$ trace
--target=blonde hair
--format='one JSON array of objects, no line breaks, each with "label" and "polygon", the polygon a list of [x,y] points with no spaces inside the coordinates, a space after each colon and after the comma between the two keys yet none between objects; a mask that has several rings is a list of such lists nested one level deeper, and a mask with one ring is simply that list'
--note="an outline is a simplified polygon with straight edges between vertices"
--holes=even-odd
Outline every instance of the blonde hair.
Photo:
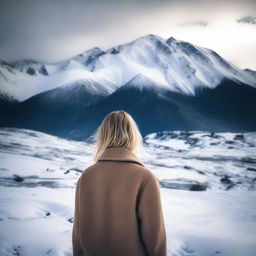
[{"label": "blonde hair", "polygon": [[136,123],[129,113],[121,110],[113,111],[106,116],[96,131],[95,135],[96,139],[96,149],[93,158],[96,162],[98,160],[106,148],[113,147],[126,147],[134,152],[138,150],[143,148],[143,139]]}]

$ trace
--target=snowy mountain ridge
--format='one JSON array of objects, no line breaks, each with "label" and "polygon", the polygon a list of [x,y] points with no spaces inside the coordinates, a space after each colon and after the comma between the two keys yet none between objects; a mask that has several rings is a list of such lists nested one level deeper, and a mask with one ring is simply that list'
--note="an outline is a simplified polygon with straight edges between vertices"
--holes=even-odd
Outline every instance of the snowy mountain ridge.
[{"label": "snowy mountain ridge", "polygon": [[[98,47],[93,48],[65,61],[54,63],[44,63],[33,60],[25,60],[8,63],[0,61],[0,94],[23,101],[39,93],[79,81],[84,79],[93,81],[97,84],[102,85],[94,93],[101,93],[101,90],[111,93],[120,87],[126,84],[132,79],[139,75],[153,80],[157,87],[187,95],[195,96],[196,88],[200,87],[213,88],[220,84],[223,79],[227,78],[238,83],[244,83],[256,87],[256,79],[255,72],[248,69],[242,70],[236,66],[224,59],[215,52],[209,49],[202,47],[171,37],[166,40],[154,34],[149,34],[138,38],[130,43],[119,45],[104,52]],[[148,86],[147,82],[143,82],[143,87]]]}]

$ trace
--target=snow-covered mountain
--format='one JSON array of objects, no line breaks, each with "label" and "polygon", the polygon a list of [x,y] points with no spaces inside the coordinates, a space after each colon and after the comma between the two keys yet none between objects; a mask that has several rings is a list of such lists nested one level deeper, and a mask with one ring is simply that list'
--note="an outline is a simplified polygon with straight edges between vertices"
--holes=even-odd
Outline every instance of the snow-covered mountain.
[{"label": "snow-covered mountain", "polygon": [[31,60],[8,63],[0,62],[0,95],[1,101],[0,126],[6,126],[26,128],[46,132],[51,134],[74,139],[86,139],[91,135],[107,113],[117,109],[122,109],[132,114],[138,123],[143,135],[153,132],[165,130],[189,130],[220,131],[256,131],[255,111],[256,107],[256,76],[254,71],[248,69],[242,70],[224,59],[212,50],[194,45],[172,37],[166,40],[155,35],[150,34],[139,38],[130,43],[117,46],[104,52],[96,47],[68,60],[53,64],[41,63]]},{"label": "snow-covered mountain", "polygon": [[[197,89],[197,97],[191,96],[165,90],[159,90],[159,86],[156,86],[154,81],[142,75],[138,75],[109,95],[107,91],[101,94],[94,94],[94,90],[88,90],[102,85],[98,84],[94,84],[89,87],[87,83],[76,83],[63,87],[59,87],[36,95],[12,107],[9,110],[0,121],[1,126],[27,128],[67,138],[79,140],[83,140],[90,137],[103,119],[105,115],[114,110],[123,109],[132,115],[138,124],[141,132],[143,136],[149,133],[167,130],[190,130],[219,132],[230,131],[228,132],[256,131],[256,125],[255,113],[256,105],[256,89],[251,86],[244,84],[237,84],[230,80],[225,80],[214,89],[206,88]],[[147,86],[137,86],[144,85],[145,81]]]},{"label": "snow-covered mountain", "polygon": [[240,82],[256,87],[256,81],[255,74],[246,70],[242,70],[226,60],[213,51],[172,37],[166,40],[156,35],[151,34],[140,37],[130,43],[121,45],[111,48],[105,52],[97,47],[93,48],[65,61],[54,63],[43,63],[33,60],[25,60],[8,63],[0,61],[0,93],[4,93],[20,101],[24,101],[30,97],[39,93],[62,86],[67,83],[73,83],[81,79],[92,79],[104,85],[111,92],[117,88],[120,87],[139,74],[148,77],[164,88],[168,88],[170,91],[182,93],[189,95],[195,95],[196,88],[201,86],[209,88],[214,88],[225,78]]}]

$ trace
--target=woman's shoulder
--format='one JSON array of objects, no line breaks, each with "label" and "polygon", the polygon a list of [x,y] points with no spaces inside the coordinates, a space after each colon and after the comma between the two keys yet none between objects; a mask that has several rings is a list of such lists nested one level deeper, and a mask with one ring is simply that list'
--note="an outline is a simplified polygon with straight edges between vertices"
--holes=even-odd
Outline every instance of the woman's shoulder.
[{"label": "woman's shoulder", "polygon": [[139,165],[136,165],[135,169],[137,169],[137,173],[139,173],[140,179],[142,186],[142,187],[146,185],[150,180],[153,180],[158,181],[158,180],[151,170],[150,170],[149,166],[148,168],[145,164],[143,166]]},{"label": "woman's shoulder", "polygon": [[[128,167],[129,169],[129,175],[127,175],[127,179],[131,179],[135,182],[133,184],[140,183],[142,187],[143,187],[151,181],[152,183],[152,179],[156,181],[158,181],[154,174],[151,171],[145,164],[142,165],[134,163],[130,163],[130,165],[125,165],[127,169]],[[107,167],[98,162],[95,162],[90,165],[84,169],[79,179],[83,182],[87,179],[93,179],[95,175],[99,175],[100,172],[97,171],[99,171],[103,168]],[[122,169],[125,173],[128,170],[122,168]],[[119,165],[115,165],[118,166],[119,168]],[[132,169],[131,167],[132,164]]]},{"label": "woman's shoulder", "polygon": [[82,175],[80,176],[86,176],[87,175],[97,168],[97,162],[95,163],[93,163],[83,169],[85,170],[82,171]]}]

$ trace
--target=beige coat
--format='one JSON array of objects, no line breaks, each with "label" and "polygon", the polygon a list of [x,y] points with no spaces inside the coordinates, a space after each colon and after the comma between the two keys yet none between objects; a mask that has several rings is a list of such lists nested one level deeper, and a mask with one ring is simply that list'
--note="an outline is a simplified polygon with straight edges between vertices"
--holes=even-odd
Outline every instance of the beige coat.
[{"label": "beige coat", "polygon": [[166,234],[160,195],[160,186],[158,181],[154,175],[143,165],[132,151],[123,147],[116,148],[107,148],[97,162],[86,169],[80,177],[77,183],[76,191],[73,232],[72,239],[74,256],[82,255],[87,256],[167,256]]}]

